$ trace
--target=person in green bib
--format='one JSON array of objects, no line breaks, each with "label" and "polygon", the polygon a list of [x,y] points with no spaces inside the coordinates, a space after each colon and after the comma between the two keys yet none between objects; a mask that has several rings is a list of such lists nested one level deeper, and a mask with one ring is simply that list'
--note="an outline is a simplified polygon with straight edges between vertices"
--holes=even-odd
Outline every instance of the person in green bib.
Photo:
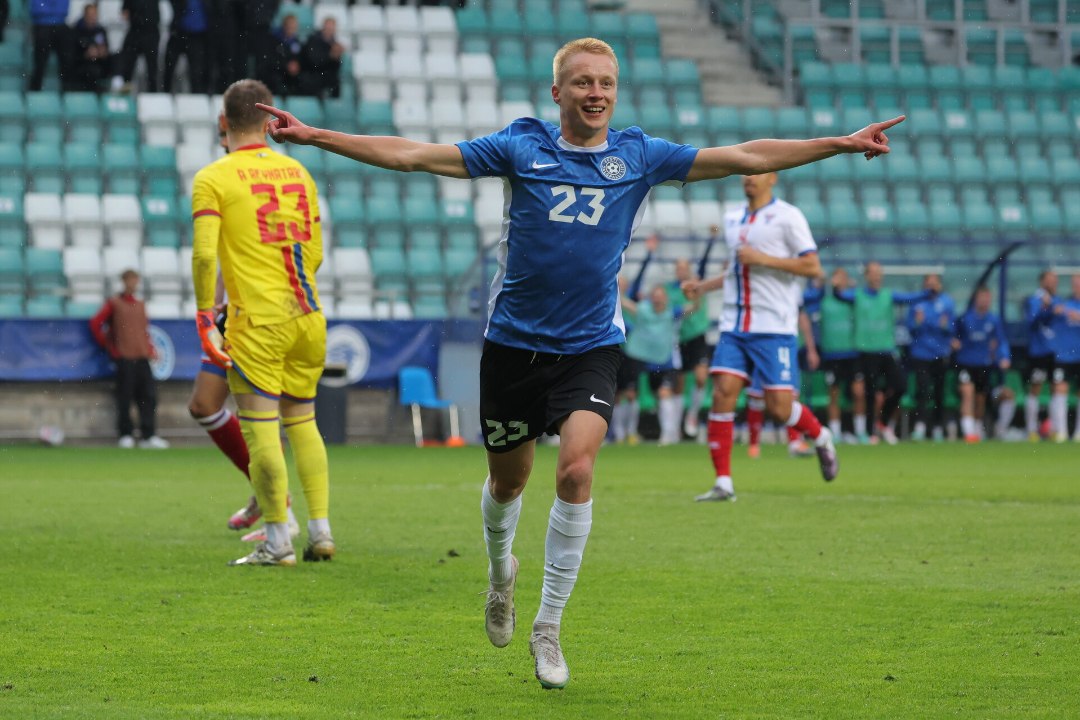
[{"label": "person in green bib", "polygon": [[871,261],[866,264],[864,272],[865,286],[854,290],[833,290],[833,297],[853,306],[854,345],[859,354],[859,367],[863,377],[865,405],[868,412],[874,415],[875,397],[880,385],[884,397],[879,418],[875,424],[877,436],[889,444],[896,444],[897,438],[893,426],[900,401],[906,389],[906,379],[899,363],[895,332],[895,307],[921,301],[928,297],[927,291],[909,292],[897,292],[882,288],[884,271],[879,262]]},{"label": "person in green bib", "polygon": [[850,290],[853,284],[847,271],[839,266],[830,275],[830,291],[826,292],[822,289],[807,290],[809,303],[811,294],[817,303],[820,317],[817,347],[829,395],[828,422],[834,437],[841,437],[842,419],[840,396],[842,391],[852,403],[853,429],[856,436],[867,437],[866,415],[863,379],[859,365],[859,353],[855,345],[854,307],[852,303],[841,301],[834,296],[833,292]]}]

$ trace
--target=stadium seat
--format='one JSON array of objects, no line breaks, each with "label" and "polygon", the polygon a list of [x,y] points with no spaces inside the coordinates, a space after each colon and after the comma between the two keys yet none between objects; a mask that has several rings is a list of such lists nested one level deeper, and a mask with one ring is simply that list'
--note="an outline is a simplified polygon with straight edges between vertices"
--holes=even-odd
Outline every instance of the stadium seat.
[{"label": "stadium seat", "polygon": [[[215,146],[217,141],[217,120],[212,110],[209,99],[206,95],[196,94],[179,94],[175,96],[176,123],[180,130],[182,142],[194,145],[201,145],[209,148]],[[310,124],[315,124],[302,115],[297,115]]]},{"label": "stadium seat", "polygon": [[0,142],[7,143],[21,144],[25,143],[27,137],[25,101],[23,92],[0,91]]},{"label": "stadium seat", "polygon": [[146,196],[141,199],[142,217],[145,230],[147,244],[156,247],[180,247],[180,236],[178,226],[179,222],[188,222],[189,218],[180,218],[173,194],[164,196]]},{"label": "stadium seat", "polygon": [[102,123],[100,103],[97,95],[89,92],[69,92],[64,94],[62,100],[64,117],[68,127],[68,140],[72,143],[84,145],[99,145],[102,139]]},{"label": "stadium seat", "polygon": [[62,199],[64,221],[67,225],[72,246],[101,247],[104,243],[104,227],[103,223],[100,196],[95,194],[86,194],[70,193],[64,195]]},{"label": "stadium seat", "polygon": [[59,93],[47,91],[40,92],[29,92],[26,96],[26,109],[30,141],[36,143],[59,144],[64,141],[65,131],[63,104]]},{"label": "stadium seat", "polygon": [[379,300],[373,303],[373,318],[383,320],[407,320],[413,318],[413,312],[409,302],[400,300],[394,301]]},{"label": "stadium seat", "polygon": [[470,248],[469,247],[457,248],[451,247],[446,250],[445,255],[445,262],[444,266],[446,277],[449,283],[468,272],[473,267],[477,257],[475,246]]},{"label": "stadium seat", "polygon": [[0,142],[0,194],[11,196],[16,195],[20,196],[25,193],[26,185],[25,174],[26,158],[22,145],[14,143]]},{"label": "stadium seat", "polygon": [[48,248],[32,247],[25,250],[25,267],[28,289],[31,294],[53,293],[64,290],[66,286],[66,280],[63,270],[63,263],[61,250]]},{"label": "stadium seat", "polygon": [[27,173],[31,180],[32,188],[35,193],[48,193],[61,194],[66,188],[66,174],[60,145],[49,143],[31,143],[26,148],[26,167]]},{"label": "stadium seat", "polygon": [[46,193],[29,193],[25,196],[24,207],[25,218],[30,232],[30,241],[32,246],[41,249],[53,249],[58,250],[64,247],[66,235],[62,201],[60,194]]},{"label": "stadium seat", "polygon": [[21,248],[26,244],[26,229],[22,194],[15,195],[0,195],[0,247]]},{"label": "stadium seat", "polygon": [[142,273],[147,282],[148,289],[154,296],[167,295],[180,295],[184,288],[182,279],[176,271],[178,266],[179,260],[177,249],[168,247],[144,247],[141,252],[141,261]]},{"label": "stadium seat", "polygon": [[64,271],[72,297],[82,302],[100,301],[106,290],[101,253],[98,248],[88,247],[68,247],[63,250],[62,260]]},{"label": "stadium seat", "polygon": [[169,146],[148,146],[141,147],[141,166],[143,174],[145,191],[153,195],[176,195],[178,191],[177,164],[175,147]]},{"label": "stadium seat", "polygon": [[68,178],[68,186],[72,192],[100,194],[103,190],[103,182],[100,144],[92,144],[68,143],[63,149],[64,162]]},{"label": "stadium seat", "polygon": [[176,122],[176,109],[173,96],[165,93],[143,93],[137,96],[137,116],[142,129],[143,141],[148,145],[171,146],[175,145],[177,141]]},{"label": "stadium seat", "polygon": [[28,318],[43,319],[51,319],[64,317],[64,302],[63,298],[57,295],[42,295],[28,298],[25,305],[25,313]]},{"label": "stadium seat", "polygon": [[22,248],[0,246],[0,295],[9,295],[16,294],[21,296],[25,293],[26,279],[25,267]]},{"label": "stadium seat", "polygon": [[105,194],[102,198],[102,220],[108,232],[110,246],[125,247],[135,249],[142,245],[143,235],[143,226],[141,209],[138,198],[133,194]]}]

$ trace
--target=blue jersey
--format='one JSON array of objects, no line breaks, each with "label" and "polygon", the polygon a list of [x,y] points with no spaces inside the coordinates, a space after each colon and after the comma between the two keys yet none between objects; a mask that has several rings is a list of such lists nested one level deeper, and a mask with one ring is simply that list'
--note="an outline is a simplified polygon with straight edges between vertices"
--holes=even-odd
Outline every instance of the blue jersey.
[{"label": "blue jersey", "polygon": [[[1024,309],[1029,332],[1028,341],[1028,357],[1043,357],[1054,354],[1054,317],[1053,308],[1059,301],[1044,290],[1040,289],[1025,300]],[[1049,298],[1050,304],[1044,304],[1044,298]]]},{"label": "blue jersey", "polygon": [[[955,320],[955,303],[949,295],[943,293],[918,302],[910,307],[908,315],[908,326],[912,339],[909,351],[911,357],[920,360],[934,360],[946,358],[951,354],[951,344]],[[923,315],[921,322],[916,322],[919,314]]]},{"label": "blue jersey", "polygon": [[1074,298],[1068,298],[1057,303],[1055,309],[1060,308],[1063,312],[1055,312],[1052,323],[1053,335],[1053,345],[1056,362],[1060,364],[1069,364],[1080,363],[1080,320],[1073,320],[1069,318],[1069,312],[1080,313],[1080,299]]},{"label": "blue jersey", "polygon": [[964,313],[956,322],[956,335],[962,345],[956,354],[956,365],[970,367],[988,367],[1010,358],[1010,349],[1007,341],[1003,324],[996,314],[989,312],[984,315],[980,315],[972,309]]},{"label": "blue jersey", "polygon": [[625,338],[617,281],[623,254],[641,217],[651,188],[661,183],[685,180],[698,150],[647,136],[638,127],[609,131],[606,143],[588,149],[565,142],[555,124],[523,117],[495,134],[458,144],[470,177],[495,176],[504,178],[506,185],[503,232],[498,251],[499,267],[491,287],[485,336],[495,343],[553,354],[578,354],[599,346],[623,343]]}]

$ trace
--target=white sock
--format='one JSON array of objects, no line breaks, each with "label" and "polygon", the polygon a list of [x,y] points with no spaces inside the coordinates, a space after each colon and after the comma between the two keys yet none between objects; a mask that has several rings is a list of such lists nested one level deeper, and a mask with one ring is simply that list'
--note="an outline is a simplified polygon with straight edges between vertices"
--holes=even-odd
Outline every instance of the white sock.
[{"label": "white sock", "polygon": [[1003,400],[999,403],[998,410],[998,416],[995,428],[995,436],[999,439],[1004,437],[1005,434],[1011,426],[1015,415],[1016,407],[1016,400],[1008,399],[1010,400]]},{"label": "white sock", "polygon": [[840,420],[830,420],[828,424],[830,430],[833,436],[838,438],[840,437],[842,428]]},{"label": "white sock", "polygon": [[856,435],[863,436],[867,435],[867,419],[865,415],[854,415],[854,427]]},{"label": "white sock", "polygon": [[612,411],[612,417],[611,426],[614,439],[617,442],[623,442],[626,437],[626,422],[627,408],[626,403],[616,403]]},{"label": "white sock", "polygon": [[1040,403],[1038,397],[1029,394],[1025,398],[1024,413],[1025,411],[1025,426],[1026,430],[1029,435],[1038,433]]},{"label": "white sock", "polygon": [[920,421],[915,424],[914,429],[914,434],[921,435],[925,435],[927,430],[925,422]]},{"label": "white sock", "polygon": [[629,437],[638,435],[638,431],[640,415],[640,406],[638,400],[634,400],[629,403],[626,422],[627,436]]},{"label": "white sock", "polygon": [[734,493],[733,484],[733,479],[729,476],[720,476],[716,478],[715,486],[729,493]]},{"label": "white sock", "polygon": [[265,523],[265,527],[268,547],[275,553],[285,548],[291,547],[291,540],[288,529],[287,523]]},{"label": "white sock", "polygon": [[1060,393],[1056,393],[1051,396],[1050,403],[1050,417],[1055,435],[1068,435],[1067,418],[1068,414],[1067,395]]},{"label": "white sock", "polygon": [[512,546],[521,509],[522,501],[520,495],[509,503],[501,504],[490,493],[490,478],[486,478],[483,485],[481,507],[484,526],[484,536],[489,562],[489,578],[493,584],[504,584],[510,580],[512,571],[510,558]]},{"label": "white sock", "polygon": [[561,616],[576,581],[592,523],[592,499],[580,505],[567,503],[556,497],[550,514],[545,546],[545,561],[541,603],[534,622],[557,625],[561,624]]},{"label": "white sock", "polygon": [[669,443],[679,442],[679,422],[682,414],[680,404],[681,398],[670,397],[660,400],[659,417],[661,428],[661,441]]},{"label": "white sock", "polygon": [[703,402],[705,391],[705,387],[696,387],[696,385],[692,393],[691,404],[688,411],[693,413],[695,416],[699,414]]},{"label": "white sock", "polygon": [[966,437],[976,435],[976,427],[974,418],[970,416],[961,416],[961,432]]},{"label": "white sock", "polygon": [[[309,519],[307,524],[308,534],[309,537],[315,537],[321,534],[331,535],[330,525],[328,519],[329,518],[319,518],[317,519]],[[289,507],[289,514],[293,511]]]}]

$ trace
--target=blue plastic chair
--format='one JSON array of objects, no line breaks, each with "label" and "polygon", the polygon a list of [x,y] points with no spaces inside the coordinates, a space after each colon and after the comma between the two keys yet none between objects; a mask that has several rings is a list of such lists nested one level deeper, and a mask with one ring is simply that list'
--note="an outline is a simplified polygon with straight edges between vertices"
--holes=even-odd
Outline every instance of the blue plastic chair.
[{"label": "blue plastic chair", "polygon": [[449,409],[451,430],[448,444],[461,444],[460,437],[457,405],[447,400],[443,400],[438,397],[433,376],[427,368],[416,366],[404,366],[399,372],[398,384],[399,404],[410,406],[415,443],[417,447],[423,447],[424,439],[421,414],[421,408],[438,409]]}]

